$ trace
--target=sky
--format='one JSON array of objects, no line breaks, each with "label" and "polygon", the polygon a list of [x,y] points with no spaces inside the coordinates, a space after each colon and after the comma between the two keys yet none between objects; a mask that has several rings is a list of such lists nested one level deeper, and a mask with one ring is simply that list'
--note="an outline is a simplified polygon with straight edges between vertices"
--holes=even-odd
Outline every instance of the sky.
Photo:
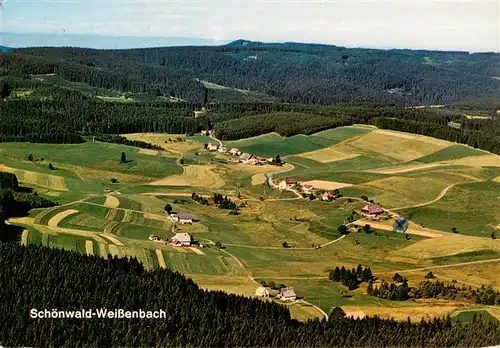
[{"label": "sky", "polygon": [[140,36],[201,38],[220,42],[242,38],[255,41],[274,42],[286,41],[324,43],[352,47],[428,49],[500,52],[500,0],[443,1],[437,0],[395,0],[391,1],[367,0],[303,1],[290,0],[202,1],[134,0],[3,0],[1,33],[86,34],[112,36]]}]

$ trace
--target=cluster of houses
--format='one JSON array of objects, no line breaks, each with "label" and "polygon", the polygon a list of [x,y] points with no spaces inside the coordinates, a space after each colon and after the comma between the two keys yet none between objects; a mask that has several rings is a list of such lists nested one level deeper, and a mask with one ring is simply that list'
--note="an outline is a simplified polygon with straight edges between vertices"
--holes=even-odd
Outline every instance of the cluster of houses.
[{"label": "cluster of houses", "polygon": [[[283,301],[295,301],[297,298],[296,294],[293,288],[289,287],[285,288],[279,289],[279,293],[275,297]],[[255,295],[260,297],[267,298],[273,297],[271,292],[271,288],[262,286],[258,288],[257,289]]]},{"label": "cluster of houses", "polygon": [[[176,233],[175,236],[170,239],[170,242],[173,246],[191,246],[192,242],[192,240],[191,236],[187,233]],[[167,240],[155,235],[150,235],[149,238],[150,241],[159,242],[159,243],[168,244],[169,240]]]},{"label": "cluster of houses", "polygon": [[362,216],[373,220],[378,221],[380,220],[381,216],[384,212],[384,210],[379,204],[373,203],[372,203],[365,205],[362,209]]},{"label": "cluster of houses", "polygon": [[241,153],[239,157],[239,162],[244,164],[259,165],[270,164],[273,162],[273,158],[268,158],[256,156],[252,154],[248,153]]}]

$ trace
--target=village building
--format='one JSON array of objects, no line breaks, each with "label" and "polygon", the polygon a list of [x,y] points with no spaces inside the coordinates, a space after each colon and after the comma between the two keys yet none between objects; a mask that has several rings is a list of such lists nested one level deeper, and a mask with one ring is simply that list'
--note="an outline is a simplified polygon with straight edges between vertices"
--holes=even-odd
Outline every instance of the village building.
[{"label": "village building", "polygon": [[335,197],[336,196],[332,193],[330,192],[325,192],[324,194],[323,192],[322,199],[324,201],[332,201]]},{"label": "village building", "polygon": [[160,239],[161,238],[155,235],[149,235],[149,240],[154,241],[159,241]]},{"label": "village building", "polygon": [[255,159],[255,163],[253,164],[259,164],[261,165],[266,163],[267,162],[267,158],[266,158],[255,156],[254,159]]},{"label": "village building", "polygon": [[314,187],[312,185],[308,184],[305,184],[300,187],[302,187],[302,191],[305,193],[311,193],[313,191]]},{"label": "village building", "polygon": [[362,210],[364,218],[369,218],[375,220],[379,220],[381,214],[385,212],[384,211],[380,206],[380,205],[373,203],[369,203],[371,204],[367,204]]},{"label": "village building", "polygon": [[191,236],[187,233],[178,233],[173,237],[172,236],[171,241],[172,245],[177,246],[190,246],[191,244]]},{"label": "village building", "polygon": [[185,212],[180,212],[176,214],[171,214],[169,215],[171,220],[175,222],[181,222],[179,223],[184,224],[188,223],[190,224],[193,222],[193,218],[192,214]]},{"label": "village building", "polygon": [[228,151],[227,147],[226,147],[223,145],[219,147],[217,151],[221,153],[226,153]]},{"label": "village building", "polygon": [[239,160],[241,163],[248,164],[255,162],[254,155],[252,154],[246,153],[242,153],[239,158]]},{"label": "village building", "polygon": [[280,291],[277,297],[284,301],[295,301],[297,296],[293,288],[289,287],[288,288],[284,288],[280,289]]},{"label": "village building", "polygon": [[255,295],[260,297],[264,297],[266,298],[270,297],[270,289],[269,287],[265,287],[261,286],[262,287],[257,288]]},{"label": "village building", "polygon": [[231,148],[229,151],[230,154],[234,156],[237,156],[241,155],[241,151],[237,148]]},{"label": "village building", "polygon": [[293,187],[296,183],[296,181],[292,178],[290,177],[286,177],[284,180],[279,183],[279,189],[283,190],[289,188]]},{"label": "village building", "polygon": [[207,148],[210,151],[216,151],[219,147],[217,143],[208,143]]}]

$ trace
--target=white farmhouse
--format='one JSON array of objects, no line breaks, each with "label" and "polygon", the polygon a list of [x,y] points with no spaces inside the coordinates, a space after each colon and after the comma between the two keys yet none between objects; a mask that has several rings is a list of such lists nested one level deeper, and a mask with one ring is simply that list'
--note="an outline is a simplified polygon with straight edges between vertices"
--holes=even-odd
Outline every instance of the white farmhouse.
[{"label": "white farmhouse", "polygon": [[187,233],[178,233],[173,237],[171,239],[172,245],[177,246],[190,246],[191,244],[191,236]]}]

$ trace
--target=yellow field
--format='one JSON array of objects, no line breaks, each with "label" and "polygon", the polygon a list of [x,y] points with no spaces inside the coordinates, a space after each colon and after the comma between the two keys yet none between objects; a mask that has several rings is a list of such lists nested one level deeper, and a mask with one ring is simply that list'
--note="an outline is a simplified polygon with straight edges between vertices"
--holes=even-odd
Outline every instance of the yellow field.
[{"label": "yellow field", "polygon": [[395,131],[377,130],[362,135],[351,141],[348,140],[333,147],[341,153],[353,154],[358,153],[376,153],[402,161],[410,161],[430,154],[443,149],[453,144],[446,141],[418,135],[412,135]]},{"label": "yellow field", "polygon": [[[497,276],[500,274],[500,262],[493,262],[491,263],[479,263],[460,266],[440,268],[433,268],[432,271],[438,280],[450,283],[455,279],[457,282],[457,286],[463,286],[480,287],[483,285],[491,285],[498,291],[500,288],[500,277]],[[409,285],[418,285],[423,280],[425,275],[431,270],[429,269],[425,270],[413,271],[408,271],[400,272],[408,279]],[[388,273],[386,277],[392,277],[393,273]]]},{"label": "yellow field", "polygon": [[85,246],[86,254],[89,255],[93,255],[93,242],[90,240],[86,240],[85,242]]},{"label": "yellow field", "polygon": [[191,140],[181,141],[183,142],[176,142],[174,141],[168,142],[168,139],[174,140],[180,137],[185,139],[185,135],[168,134],[150,133],[135,133],[131,134],[123,134],[123,136],[130,140],[137,140],[147,142],[161,147],[170,152],[177,154],[182,154],[190,152],[194,152],[203,149],[203,144],[199,142]]},{"label": "yellow field", "polygon": [[73,165],[68,164],[54,163],[57,168],[66,169],[73,172],[80,177],[83,181],[90,180],[102,180],[102,178],[116,178],[119,182],[137,183],[147,181],[152,179],[150,177],[132,174],[124,174],[122,173],[96,169],[88,167],[84,167]]},{"label": "yellow field", "polygon": [[119,206],[120,202],[115,196],[110,195],[106,195],[106,199],[103,206],[111,208],[116,208]]},{"label": "yellow field", "polygon": [[23,230],[21,237],[21,245],[27,246],[26,245],[28,244],[28,240],[29,232],[28,230]]},{"label": "yellow field", "polygon": [[162,268],[166,269],[167,268],[162,251],[160,249],[156,249],[155,251],[157,256],[159,266]]},{"label": "yellow field", "polygon": [[447,165],[456,165],[473,166],[480,167],[491,166],[500,167],[500,156],[492,154],[488,155],[487,154],[480,156],[471,156],[458,159],[455,160],[440,162]]},{"label": "yellow field", "polygon": [[184,171],[181,175],[174,175],[149,183],[150,185],[163,186],[185,186],[218,188],[224,186],[225,182],[218,174],[213,171],[216,167],[215,165],[191,165],[183,167]]},{"label": "yellow field", "polygon": [[496,240],[485,238],[454,234],[443,234],[443,237],[432,238],[419,241],[403,248],[392,251],[388,254],[393,255],[401,255],[399,256],[412,255],[418,258],[426,259],[452,255],[461,253],[465,253],[480,250],[495,250],[500,251],[500,243]]},{"label": "yellow field", "polygon": [[66,210],[57,214],[51,218],[48,222],[48,226],[53,227],[57,227],[60,222],[65,218],[73,214],[79,213],[78,212],[78,211],[73,209],[69,209],[67,210]]},{"label": "yellow field", "polygon": [[335,146],[325,148],[309,152],[302,153],[296,156],[302,157],[313,160],[318,162],[325,163],[344,160],[354,158],[359,156],[361,154],[355,153],[351,153],[345,150],[343,151],[340,150]]},{"label": "yellow field", "polygon": [[[449,235],[443,232],[426,228],[420,226],[410,222],[409,227],[408,225],[407,233],[412,234],[418,235],[430,238],[438,238]],[[390,219],[385,221],[374,221],[366,219],[355,220],[354,224],[361,226],[368,224],[372,227],[383,230],[392,231],[394,220]]]},{"label": "yellow field", "polygon": [[419,321],[423,318],[428,319],[435,317],[441,317],[450,314],[459,308],[461,308],[466,304],[457,302],[432,300],[417,300],[409,305],[405,304],[400,307],[390,307],[393,305],[398,305],[398,303],[388,303],[384,302],[385,306],[360,306],[352,305],[342,306],[342,309],[346,312],[362,312],[369,316],[373,316],[377,315],[383,318],[393,318],[400,321],[405,321],[409,316],[413,322]]},{"label": "yellow field", "polygon": [[271,165],[250,165],[242,164],[238,163],[231,166],[231,170],[243,172],[247,173],[252,174],[252,186],[263,184],[265,182],[265,178],[264,174],[269,174],[271,175],[275,174],[289,171],[293,169],[293,166],[287,163],[280,167]]},{"label": "yellow field", "polygon": [[399,208],[407,206],[415,206],[418,204],[423,204],[437,199],[446,193],[446,189],[455,184],[479,181],[479,179],[462,173],[448,172],[442,172],[425,175],[411,176],[404,177],[395,176],[362,184],[357,187],[373,192],[370,196],[388,208]]},{"label": "yellow field", "polygon": [[9,167],[0,164],[0,171],[7,172],[15,174],[19,181],[22,183],[28,184],[60,191],[68,191],[63,177],[52,175],[44,174],[36,172],[23,170]]},{"label": "yellow field", "polygon": [[158,155],[158,150],[153,150],[140,148],[138,152],[141,154],[149,155],[154,156]]},{"label": "yellow field", "polygon": [[394,174],[410,172],[411,171],[423,169],[437,167],[445,165],[442,163],[432,163],[430,164],[414,164],[398,166],[392,167],[369,170],[369,172],[385,174]]},{"label": "yellow field", "polygon": [[311,180],[309,181],[305,181],[300,183],[303,185],[310,185],[314,187],[315,189],[332,190],[348,187],[352,186],[352,184],[336,182],[331,181],[317,180]]}]

